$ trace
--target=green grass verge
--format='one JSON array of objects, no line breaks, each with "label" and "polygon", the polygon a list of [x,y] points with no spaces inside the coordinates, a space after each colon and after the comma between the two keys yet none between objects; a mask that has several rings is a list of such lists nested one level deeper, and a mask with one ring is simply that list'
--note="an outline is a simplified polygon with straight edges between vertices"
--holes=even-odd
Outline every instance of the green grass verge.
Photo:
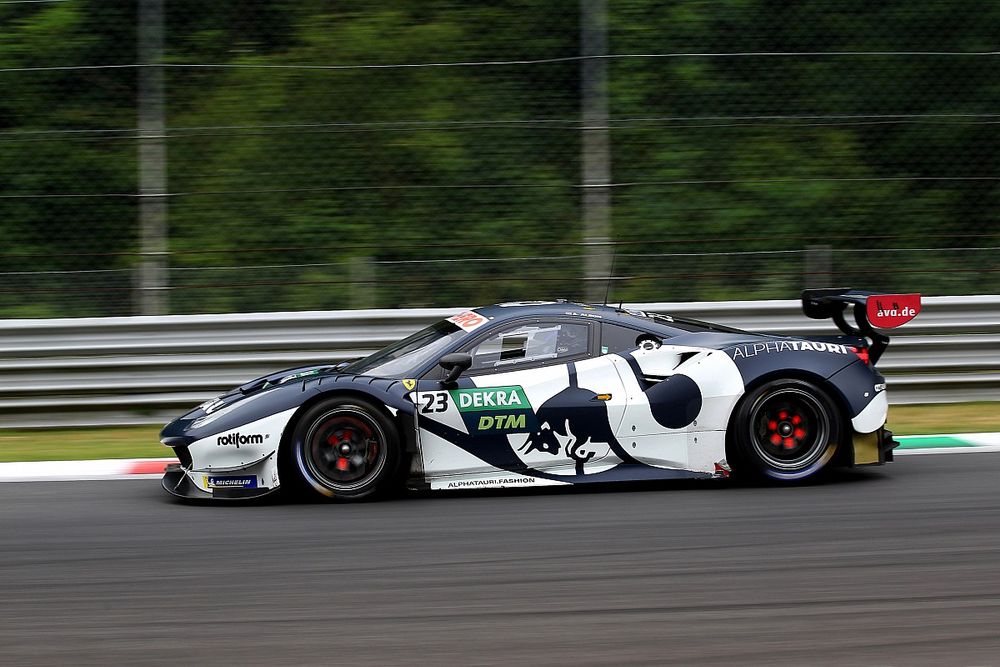
[{"label": "green grass verge", "polygon": [[976,402],[969,403],[914,405],[899,405],[890,407],[887,424],[888,428],[896,435],[915,435],[982,432],[1000,432],[1000,402]]},{"label": "green grass verge", "polygon": [[[158,443],[160,426],[136,426],[138,427],[84,428],[61,430],[0,430],[0,462],[52,460],[75,460],[109,458],[147,458],[170,457],[172,451]],[[897,435],[914,435],[971,432],[1000,432],[1000,402],[894,406],[890,408],[888,426]]]},{"label": "green grass verge", "polygon": [[11,430],[0,430],[0,462],[55,460],[76,460],[110,458],[147,458],[172,457],[172,450],[159,443],[160,426],[136,426],[132,427],[98,428]]}]

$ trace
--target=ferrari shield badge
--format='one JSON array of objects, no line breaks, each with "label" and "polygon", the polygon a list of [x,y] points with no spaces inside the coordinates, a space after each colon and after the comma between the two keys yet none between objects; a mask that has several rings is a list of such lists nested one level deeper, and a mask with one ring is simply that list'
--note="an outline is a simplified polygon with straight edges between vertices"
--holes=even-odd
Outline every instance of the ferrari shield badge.
[{"label": "ferrari shield badge", "polygon": [[415,388],[416,384],[416,379],[403,379],[402,382],[406,390],[411,391]]}]

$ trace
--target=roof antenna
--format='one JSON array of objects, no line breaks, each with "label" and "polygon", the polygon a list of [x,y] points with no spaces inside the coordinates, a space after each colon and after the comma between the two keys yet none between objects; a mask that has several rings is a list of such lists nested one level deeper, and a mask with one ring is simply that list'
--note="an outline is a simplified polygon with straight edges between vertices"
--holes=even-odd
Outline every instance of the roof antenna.
[{"label": "roof antenna", "polygon": [[606,291],[603,305],[607,306],[610,290],[611,285],[614,275],[614,269],[617,251],[617,246],[612,240],[613,250],[611,265],[606,287]]}]

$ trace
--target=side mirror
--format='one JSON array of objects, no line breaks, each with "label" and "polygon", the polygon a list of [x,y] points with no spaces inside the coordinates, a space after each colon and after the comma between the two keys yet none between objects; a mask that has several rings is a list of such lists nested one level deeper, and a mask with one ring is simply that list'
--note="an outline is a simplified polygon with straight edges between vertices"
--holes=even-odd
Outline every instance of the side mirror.
[{"label": "side mirror", "polygon": [[463,372],[469,368],[472,364],[472,356],[466,353],[452,353],[444,356],[439,360],[439,365],[447,371],[447,375],[442,381],[443,384],[453,384]]}]

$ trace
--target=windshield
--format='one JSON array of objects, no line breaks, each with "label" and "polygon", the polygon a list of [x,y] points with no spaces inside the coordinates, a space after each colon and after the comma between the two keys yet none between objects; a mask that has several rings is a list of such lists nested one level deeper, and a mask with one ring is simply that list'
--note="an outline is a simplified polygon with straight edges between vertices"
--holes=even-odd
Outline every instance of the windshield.
[{"label": "windshield", "polygon": [[466,331],[448,320],[442,320],[402,340],[392,344],[344,368],[342,372],[393,378],[412,377],[429,361],[442,355],[444,350],[450,347],[452,343],[465,335]]}]

